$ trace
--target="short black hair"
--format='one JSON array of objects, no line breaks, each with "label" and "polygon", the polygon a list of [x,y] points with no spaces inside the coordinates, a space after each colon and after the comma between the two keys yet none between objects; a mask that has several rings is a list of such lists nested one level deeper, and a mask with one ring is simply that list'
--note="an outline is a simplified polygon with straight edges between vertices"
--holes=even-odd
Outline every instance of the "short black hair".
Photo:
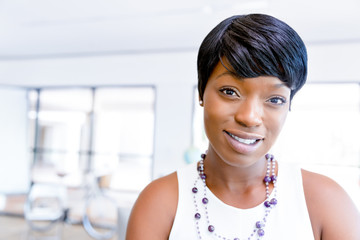
[{"label": "short black hair", "polygon": [[299,35],[288,25],[282,21],[274,17],[263,14],[250,14],[233,16],[224,20],[220,23],[206,36],[201,45],[199,50],[197,62],[198,76],[198,88],[200,99],[202,99],[208,79],[218,63],[225,59],[232,69],[230,69],[234,74],[240,78],[252,78],[260,76],[273,76],[278,78],[288,86],[291,90],[290,98],[292,99],[294,95],[305,83],[307,75],[307,53],[305,45]]}]

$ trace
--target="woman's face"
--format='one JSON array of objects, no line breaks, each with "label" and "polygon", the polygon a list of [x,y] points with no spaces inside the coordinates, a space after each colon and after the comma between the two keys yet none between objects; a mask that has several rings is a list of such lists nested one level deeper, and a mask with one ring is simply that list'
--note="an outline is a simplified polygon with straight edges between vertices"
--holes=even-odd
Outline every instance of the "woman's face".
[{"label": "woman's face", "polygon": [[264,76],[252,78],[239,79],[230,72],[219,62],[208,80],[203,97],[204,117],[205,130],[210,143],[209,152],[213,152],[224,161],[232,165],[251,165],[264,156],[269,150],[274,143],[279,134],[288,113],[290,98],[290,89],[281,81],[278,78],[270,76]]}]

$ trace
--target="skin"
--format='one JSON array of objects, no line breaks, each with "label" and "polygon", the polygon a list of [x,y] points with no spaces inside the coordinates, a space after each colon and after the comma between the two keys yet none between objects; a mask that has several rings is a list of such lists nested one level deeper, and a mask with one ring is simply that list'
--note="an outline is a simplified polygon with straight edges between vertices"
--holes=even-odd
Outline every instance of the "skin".
[{"label": "skin", "polygon": [[[203,99],[205,130],[209,140],[208,153],[204,162],[207,176],[207,185],[216,196],[228,205],[244,209],[253,207],[264,201],[265,186],[262,180],[266,169],[264,157],[274,143],[280,132],[288,113],[290,98],[290,89],[275,77],[267,76],[245,79],[240,79],[230,73],[220,62],[211,75],[206,86]],[[335,240],[344,239],[351,240],[360,239],[360,217],[356,208],[344,190],[336,183],[330,179],[321,175],[302,170],[304,190],[315,240]],[[143,191],[134,206],[129,220],[126,239],[131,240],[163,240],[168,239],[177,209],[178,185],[176,172],[151,182]],[[256,143],[251,146],[239,143],[232,138],[229,133],[245,139],[256,139]]]}]

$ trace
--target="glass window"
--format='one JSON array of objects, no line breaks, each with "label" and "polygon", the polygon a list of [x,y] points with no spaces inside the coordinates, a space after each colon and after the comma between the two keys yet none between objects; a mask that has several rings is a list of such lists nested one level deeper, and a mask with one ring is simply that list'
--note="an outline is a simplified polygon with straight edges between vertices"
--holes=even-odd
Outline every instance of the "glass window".
[{"label": "glass window", "polygon": [[96,170],[105,173],[112,173],[112,179],[110,187],[116,189],[122,189],[131,190],[142,189],[151,179],[151,168],[153,155],[154,125],[154,103],[155,97],[153,88],[137,87],[130,87],[126,88],[98,88],[95,95],[94,114],[94,136],[93,140],[94,156],[93,163]]},{"label": "glass window", "polygon": [[[194,93],[194,99],[193,124],[192,128],[193,128],[192,140],[192,144],[194,148],[200,150],[198,151],[204,152],[208,147],[208,142],[206,134],[204,129],[203,114],[203,106],[202,108],[199,104],[198,90],[195,86]],[[196,160],[198,160],[199,156],[198,155]]]},{"label": "glass window", "polygon": [[38,90],[28,90],[28,96],[27,94],[28,102],[28,143],[30,148],[30,152],[33,152],[35,147],[35,135],[37,126],[36,124],[37,118],[38,96],[39,98]]},{"label": "glass window", "polygon": [[[56,180],[57,175],[61,176],[74,173],[85,167],[85,163],[79,161],[79,155],[87,155],[89,145],[86,137],[89,127],[89,120],[92,107],[92,93],[91,89],[43,89],[38,92],[39,96],[39,105],[37,131],[35,142],[34,160],[36,170],[47,170],[49,174],[46,174],[46,181]],[[39,177],[44,176],[44,174],[34,174],[35,177]],[[31,92],[28,97],[37,98]],[[36,112],[31,111],[31,116],[36,116]],[[53,176],[49,175],[53,172]],[[29,104],[34,106],[34,103]]]},{"label": "glass window", "polygon": [[306,169],[326,175],[337,181],[351,196],[360,210],[360,147],[358,139],[360,132],[360,88],[358,84],[307,84],[294,98],[291,112],[289,113],[287,121],[274,149],[275,154],[283,161],[300,163]]},{"label": "glass window", "polygon": [[110,188],[120,190],[130,190],[139,191],[151,180],[154,139],[154,112],[155,92],[153,87],[106,87],[101,88],[46,88],[35,90],[30,90],[28,94],[29,104],[29,122],[30,148],[34,155],[33,180],[45,182],[59,181],[59,177],[67,176],[64,182],[77,186],[81,183],[83,174],[90,169],[97,177],[111,175]]},{"label": "glass window", "polygon": [[288,118],[281,135],[278,141],[276,150],[281,154],[285,161],[296,162],[303,164],[314,164],[356,167],[360,166],[360,146],[357,139],[360,132],[360,89],[358,84],[307,84],[294,98]]}]

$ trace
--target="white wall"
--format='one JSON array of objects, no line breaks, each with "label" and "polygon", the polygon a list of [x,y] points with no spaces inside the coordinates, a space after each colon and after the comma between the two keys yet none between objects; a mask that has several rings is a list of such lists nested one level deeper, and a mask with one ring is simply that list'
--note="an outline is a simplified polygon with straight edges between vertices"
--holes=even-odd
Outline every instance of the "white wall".
[{"label": "white wall", "polygon": [[355,82],[360,83],[360,77],[359,72],[360,66],[360,62],[359,58],[360,54],[360,39],[359,41],[346,43],[347,42],[339,43],[322,43],[310,44],[308,45],[309,65],[309,69],[308,82],[323,82],[325,81],[330,82]]},{"label": "white wall", "polygon": [[[185,150],[189,147],[191,138],[191,125],[193,88],[197,82],[196,67],[196,51],[178,52],[144,54],[99,56],[67,58],[36,59],[0,61],[0,84],[27,86],[84,86],[125,85],[152,84],[156,86],[156,115],[154,176],[157,177],[170,172],[184,164],[183,155]],[[310,82],[322,82],[326,81],[335,82],[360,82],[360,78],[357,72],[360,66],[358,58],[360,54],[360,42],[344,43],[324,43],[308,44],[309,64],[309,73],[308,78]]]},{"label": "white wall", "polygon": [[185,150],[189,147],[191,136],[191,127],[193,88],[196,83],[196,52],[186,52],[184,53],[175,53],[123,55],[75,58],[44,59],[0,62],[0,83],[13,85],[30,86],[91,86],[151,84],[156,87],[156,116],[154,178],[175,170],[184,163],[183,156]]},{"label": "white wall", "polygon": [[22,193],[27,191],[29,186],[29,161],[27,143],[27,133],[26,129],[27,121],[27,104],[26,91],[23,89],[0,88],[0,111],[1,115],[0,120],[0,193]]}]

